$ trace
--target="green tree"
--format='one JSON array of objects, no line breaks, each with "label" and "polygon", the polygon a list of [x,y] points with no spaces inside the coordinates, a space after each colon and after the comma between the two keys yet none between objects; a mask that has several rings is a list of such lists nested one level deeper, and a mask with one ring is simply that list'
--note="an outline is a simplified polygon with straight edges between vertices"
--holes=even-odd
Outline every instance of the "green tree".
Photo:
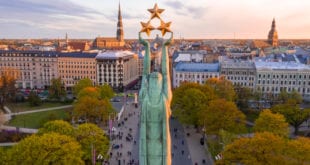
[{"label": "green tree", "polygon": [[213,88],[215,92],[215,93],[219,98],[226,99],[228,101],[235,101],[236,97],[236,94],[232,82],[228,80],[223,77],[219,77],[221,78],[211,78],[206,81],[206,85],[207,85]]},{"label": "green tree", "polygon": [[87,87],[92,87],[93,85],[92,81],[88,78],[84,78],[84,79],[79,80],[77,84],[74,86],[73,93],[77,96],[81,90]]},{"label": "green tree", "polygon": [[255,132],[266,132],[264,131],[270,132],[283,137],[288,137],[289,131],[289,126],[285,119],[285,117],[281,114],[276,114],[272,113],[269,109],[266,109],[261,112],[258,118],[257,120],[256,118],[254,129]]},{"label": "green tree", "polygon": [[181,123],[187,124],[191,124],[198,125],[199,112],[206,107],[206,97],[203,92],[200,91],[200,90],[193,88],[189,88],[185,90],[182,96],[177,96],[179,97],[178,104],[174,104],[173,107],[173,115],[178,118]]},{"label": "green tree", "polygon": [[206,108],[201,111],[200,116],[200,123],[205,126],[206,132],[210,134],[218,134],[220,129],[233,133],[240,133],[245,131],[245,115],[240,111],[238,109],[234,102],[227,101],[223,99],[217,99],[209,102],[209,104]]},{"label": "green tree", "polygon": [[62,84],[61,78],[53,78],[51,81],[51,86],[49,88],[50,97],[52,98],[56,98],[54,99],[60,100],[62,96],[63,97],[66,96],[66,93],[64,88]]},{"label": "green tree", "polygon": [[248,101],[253,97],[252,94],[251,89],[247,87],[244,87],[240,85],[236,85],[235,87],[234,85],[235,92],[237,97],[236,102],[238,107],[242,110],[247,110],[248,108]]},{"label": "green tree", "polygon": [[114,97],[115,94],[113,90],[110,85],[109,85],[105,83],[104,85],[100,86],[99,87],[100,98],[103,99],[105,98],[110,99],[113,97]]},{"label": "green tree", "polygon": [[53,120],[55,121],[50,121],[46,123],[39,129],[38,134],[40,135],[48,133],[53,133],[51,132],[58,133],[64,135],[69,135],[67,136],[75,137],[74,134],[74,129],[71,124],[67,122],[62,120]]},{"label": "green tree", "polygon": [[114,110],[109,100],[106,99],[100,100],[97,99],[89,96],[86,96],[79,98],[75,104],[74,103],[73,117],[75,117],[75,119],[83,118],[90,122],[95,123],[97,119],[98,120],[101,120],[106,121],[108,118],[109,114],[113,113],[115,111]]},{"label": "green tree", "polygon": [[15,84],[20,72],[17,70],[10,68],[1,68],[0,71],[0,109],[3,109],[5,103],[9,100],[14,98],[16,91]]},{"label": "green tree", "polygon": [[38,95],[33,91],[31,91],[28,98],[28,103],[29,101],[30,106],[38,106],[42,104],[42,102]]},{"label": "green tree", "polygon": [[309,108],[305,109],[301,109],[299,105],[299,104],[296,103],[296,100],[289,99],[286,103],[282,104],[275,105],[271,110],[276,113],[279,113],[285,116],[287,122],[295,128],[294,134],[297,135],[297,134],[299,130],[299,126],[310,117],[310,110]]},{"label": "green tree", "polygon": [[84,164],[82,157],[83,153],[80,145],[76,140],[71,137],[65,135],[61,135],[56,133],[48,133],[41,136],[35,135],[30,136],[24,139],[14,146],[9,151],[9,160],[10,164],[14,165],[27,164],[40,164],[44,165],[55,164]]},{"label": "green tree", "polygon": [[91,157],[92,149],[94,149],[98,155],[99,154],[100,154],[107,158],[107,153],[109,146],[109,141],[104,132],[102,129],[95,125],[94,124],[86,123],[87,124],[83,124],[79,125],[76,131],[76,137],[79,142],[81,145],[84,152],[83,159],[84,160],[89,163],[91,161]]}]

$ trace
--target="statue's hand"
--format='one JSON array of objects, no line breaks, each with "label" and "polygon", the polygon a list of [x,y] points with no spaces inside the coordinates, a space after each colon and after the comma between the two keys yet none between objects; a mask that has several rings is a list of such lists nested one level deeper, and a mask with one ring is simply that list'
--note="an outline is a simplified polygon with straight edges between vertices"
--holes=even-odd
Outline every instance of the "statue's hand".
[{"label": "statue's hand", "polygon": [[173,32],[167,32],[171,34],[169,39],[166,41],[164,43],[165,46],[170,44],[173,37]]}]

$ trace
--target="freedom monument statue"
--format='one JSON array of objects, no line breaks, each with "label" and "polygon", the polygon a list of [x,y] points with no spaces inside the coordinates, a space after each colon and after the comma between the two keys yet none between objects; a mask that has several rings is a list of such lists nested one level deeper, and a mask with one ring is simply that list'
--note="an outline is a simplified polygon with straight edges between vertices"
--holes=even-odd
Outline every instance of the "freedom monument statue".
[{"label": "freedom monument statue", "polygon": [[[169,67],[169,61],[167,47],[170,43],[173,37],[173,33],[169,29],[171,22],[166,23],[160,18],[160,14],[165,10],[157,8],[159,7],[155,3],[154,9],[147,9],[151,13],[151,17],[149,21],[145,23],[141,21],[142,29],[139,33],[139,40],[145,47],[145,52],[143,64],[144,64],[143,68],[141,88],[139,94],[139,100],[141,104],[140,127],[139,163],[141,165],[171,165],[171,143],[170,136],[169,119],[171,114],[170,105],[172,97]],[[170,34],[170,38],[166,40],[164,39],[160,39],[158,35],[152,43],[142,38],[141,33],[146,33],[149,37],[151,30],[160,30],[163,37],[167,32]],[[155,18],[160,19],[160,25],[156,28],[153,27],[150,22]],[[151,44],[153,44],[152,49],[155,49],[151,51]]]}]

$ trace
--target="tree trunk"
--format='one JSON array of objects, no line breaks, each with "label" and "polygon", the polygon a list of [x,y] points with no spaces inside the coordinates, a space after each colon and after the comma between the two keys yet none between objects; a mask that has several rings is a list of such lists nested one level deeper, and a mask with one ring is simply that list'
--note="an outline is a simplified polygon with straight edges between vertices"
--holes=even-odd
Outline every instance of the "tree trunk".
[{"label": "tree trunk", "polygon": [[297,135],[299,131],[299,124],[298,126],[294,126],[294,135]]}]

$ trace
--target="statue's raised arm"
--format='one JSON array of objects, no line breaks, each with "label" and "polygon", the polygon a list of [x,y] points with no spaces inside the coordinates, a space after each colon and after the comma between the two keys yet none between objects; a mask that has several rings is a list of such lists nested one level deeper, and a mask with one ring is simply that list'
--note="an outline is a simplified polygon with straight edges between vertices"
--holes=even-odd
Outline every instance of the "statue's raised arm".
[{"label": "statue's raised arm", "polygon": [[143,75],[146,75],[150,73],[150,67],[151,63],[150,56],[150,43],[141,37],[141,32],[139,32],[139,42],[144,45],[145,49],[145,52],[143,64]]},{"label": "statue's raised arm", "polygon": [[169,58],[167,50],[167,46],[171,43],[173,37],[173,33],[171,31],[170,33],[171,35],[169,39],[165,41],[164,40],[162,51],[162,67],[163,85],[163,91],[166,95],[169,101],[170,100],[172,99],[171,88],[170,76],[169,67]]}]

